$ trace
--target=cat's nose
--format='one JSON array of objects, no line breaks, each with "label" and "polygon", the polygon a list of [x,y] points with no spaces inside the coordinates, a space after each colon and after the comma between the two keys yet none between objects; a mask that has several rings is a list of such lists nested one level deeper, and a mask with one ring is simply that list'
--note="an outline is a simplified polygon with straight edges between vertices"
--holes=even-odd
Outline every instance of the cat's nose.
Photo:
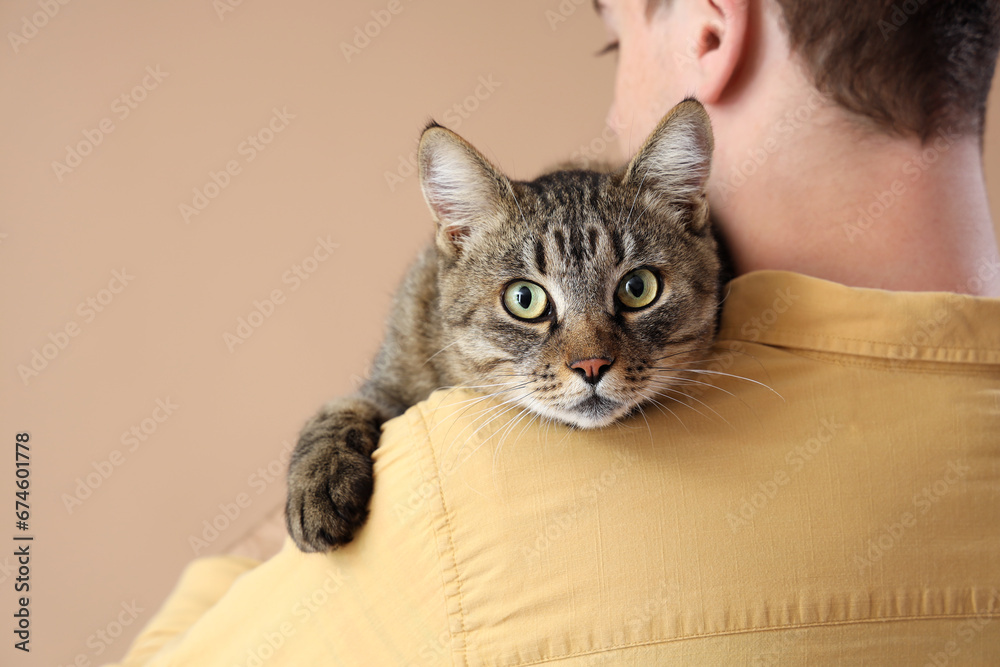
[{"label": "cat's nose", "polygon": [[596,384],[607,370],[613,363],[613,359],[599,358],[591,358],[573,362],[569,364],[570,368],[576,371],[590,384]]}]

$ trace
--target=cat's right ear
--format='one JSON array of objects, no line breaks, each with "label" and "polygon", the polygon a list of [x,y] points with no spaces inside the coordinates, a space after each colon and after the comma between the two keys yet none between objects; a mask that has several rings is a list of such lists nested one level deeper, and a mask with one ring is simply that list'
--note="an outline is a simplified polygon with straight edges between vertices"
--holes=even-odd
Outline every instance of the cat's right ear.
[{"label": "cat's right ear", "polygon": [[444,251],[457,254],[478,230],[503,218],[505,194],[511,187],[508,179],[471,145],[452,131],[432,122],[424,131],[419,142],[418,156],[420,183],[425,200],[437,225],[437,245]]},{"label": "cat's right ear", "polygon": [[710,119],[702,104],[693,98],[688,98],[677,105],[666,114],[625,169],[622,181],[637,186],[641,195],[639,210],[689,211],[688,219],[693,228],[703,230],[708,227],[708,208],[705,190],[710,171],[714,143]]}]

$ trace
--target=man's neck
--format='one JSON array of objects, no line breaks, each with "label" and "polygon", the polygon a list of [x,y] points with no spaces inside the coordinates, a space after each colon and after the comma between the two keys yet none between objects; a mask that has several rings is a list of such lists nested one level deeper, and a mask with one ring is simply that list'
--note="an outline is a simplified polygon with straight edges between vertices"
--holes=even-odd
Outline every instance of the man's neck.
[{"label": "man's neck", "polygon": [[1000,259],[983,181],[979,145],[975,138],[938,133],[922,144],[915,139],[890,138],[862,141],[836,135],[828,125],[802,126],[794,136],[795,151],[776,151],[743,186],[728,191],[713,205],[739,274],[764,268],[795,271],[852,286],[914,291],[946,291],[1000,297]]}]

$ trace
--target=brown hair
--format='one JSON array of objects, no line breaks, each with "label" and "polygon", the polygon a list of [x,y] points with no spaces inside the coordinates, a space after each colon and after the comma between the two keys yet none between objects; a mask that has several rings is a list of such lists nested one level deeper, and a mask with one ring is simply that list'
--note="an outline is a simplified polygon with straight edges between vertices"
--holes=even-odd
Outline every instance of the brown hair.
[{"label": "brown hair", "polygon": [[997,0],[777,0],[792,49],[803,57],[819,90],[850,111],[872,120],[881,129],[903,134],[915,134],[924,140],[939,131],[982,136],[986,105],[1000,42],[1000,11]]},{"label": "brown hair", "polygon": [[[923,140],[941,131],[982,137],[986,105],[1000,43],[1000,0],[774,0],[782,11],[782,21],[792,48],[802,57],[820,91],[846,109],[873,122],[879,130],[900,134],[915,134]],[[648,14],[659,4],[669,0],[647,0]]]}]

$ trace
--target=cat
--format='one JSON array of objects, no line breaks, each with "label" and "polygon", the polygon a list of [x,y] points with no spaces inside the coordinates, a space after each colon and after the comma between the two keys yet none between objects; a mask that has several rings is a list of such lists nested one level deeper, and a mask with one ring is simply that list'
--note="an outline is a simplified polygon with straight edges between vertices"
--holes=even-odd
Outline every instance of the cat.
[{"label": "cat", "polygon": [[289,464],[286,522],[290,536],[303,552],[322,552],[349,542],[365,520],[373,483],[371,455],[379,443],[381,425],[444,386],[490,387],[529,412],[579,428],[603,427],[623,417],[663,391],[714,341],[721,267],[705,194],[714,143],[709,119],[701,103],[689,98],[670,110],[630,162],[616,171],[559,170],[528,182],[511,181],[465,140],[433,121],[422,133],[418,151],[420,186],[437,228],[434,240],[419,256],[395,297],[384,340],[368,380],[357,393],[328,403],[303,429]]}]

